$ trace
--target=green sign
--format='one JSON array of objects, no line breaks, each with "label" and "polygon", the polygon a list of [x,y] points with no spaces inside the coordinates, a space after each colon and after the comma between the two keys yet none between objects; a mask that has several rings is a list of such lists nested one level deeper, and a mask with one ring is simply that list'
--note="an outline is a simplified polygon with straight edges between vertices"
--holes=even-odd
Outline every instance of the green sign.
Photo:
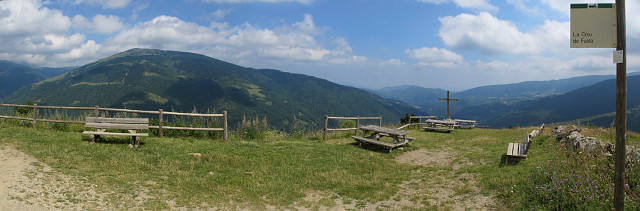
[{"label": "green sign", "polygon": [[571,32],[570,39],[570,48],[616,48],[617,37],[616,34],[616,11],[615,4],[611,3],[599,3],[597,4],[571,4],[570,17]]}]

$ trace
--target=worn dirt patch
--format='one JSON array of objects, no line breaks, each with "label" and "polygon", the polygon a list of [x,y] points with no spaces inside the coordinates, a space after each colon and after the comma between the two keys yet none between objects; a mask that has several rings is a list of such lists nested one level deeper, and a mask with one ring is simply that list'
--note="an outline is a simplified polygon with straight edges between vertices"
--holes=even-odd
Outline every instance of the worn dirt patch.
[{"label": "worn dirt patch", "polygon": [[407,195],[415,195],[419,194],[423,196],[420,201],[425,204],[440,208],[445,208],[453,210],[489,210],[495,203],[494,199],[490,196],[485,196],[481,194],[481,190],[477,187],[475,175],[459,171],[462,167],[479,163],[483,163],[483,161],[470,161],[466,159],[457,157],[455,153],[451,153],[452,149],[435,150],[422,149],[414,151],[408,152],[398,156],[395,160],[400,163],[435,168],[440,170],[427,172],[419,170],[413,172],[415,179],[404,182],[401,186],[400,194]]},{"label": "worn dirt patch", "polygon": [[75,179],[63,174],[56,172],[51,168],[45,164],[9,146],[0,146],[0,173],[0,210],[76,210],[99,209],[112,209],[104,203],[102,195],[96,193],[95,189],[95,185]]},{"label": "worn dirt patch", "polygon": [[433,151],[425,149],[419,149],[419,150],[407,152],[397,157],[395,160],[400,163],[430,167],[436,167],[449,166],[454,158],[452,153],[443,150],[441,151]]}]

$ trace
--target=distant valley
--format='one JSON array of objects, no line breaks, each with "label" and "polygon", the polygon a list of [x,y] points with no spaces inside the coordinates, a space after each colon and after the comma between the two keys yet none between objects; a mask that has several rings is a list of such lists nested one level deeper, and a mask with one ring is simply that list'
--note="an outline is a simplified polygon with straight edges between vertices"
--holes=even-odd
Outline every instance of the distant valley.
[{"label": "distant valley", "polygon": [[[451,103],[452,116],[456,118],[478,120],[479,124],[496,128],[536,125],[547,123],[572,121],[609,127],[615,115],[615,75],[595,75],[548,81],[531,81],[512,84],[496,85],[479,87],[460,92],[452,93],[450,97],[459,99],[459,101]],[[414,86],[397,86],[372,91],[388,98],[401,100],[442,118],[446,113],[446,103],[437,99],[446,97],[446,91],[439,89],[431,89]],[[628,116],[628,126],[631,130],[640,131],[640,85],[640,75],[636,72],[628,74],[628,105],[630,112]]]}]

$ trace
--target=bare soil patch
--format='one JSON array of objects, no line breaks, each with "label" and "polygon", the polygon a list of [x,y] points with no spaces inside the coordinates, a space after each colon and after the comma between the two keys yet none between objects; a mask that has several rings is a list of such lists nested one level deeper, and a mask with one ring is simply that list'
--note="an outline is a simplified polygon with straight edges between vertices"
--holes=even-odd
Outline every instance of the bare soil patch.
[{"label": "bare soil patch", "polygon": [[426,172],[418,170],[413,172],[416,179],[402,183],[401,194],[411,195],[422,194],[425,201],[432,206],[454,210],[489,210],[492,206],[496,204],[492,197],[482,195],[480,190],[476,184],[475,175],[460,171],[461,168],[468,165],[472,165],[479,161],[471,162],[452,153],[456,150],[448,149],[436,150],[422,149],[405,153],[395,158],[396,162],[433,168],[438,170]]},{"label": "bare soil patch", "polygon": [[0,172],[0,210],[76,210],[99,209],[115,209],[110,207],[103,201],[103,197],[95,192],[95,185],[82,181],[73,178],[55,171],[45,164],[33,158],[10,146],[0,146]]}]

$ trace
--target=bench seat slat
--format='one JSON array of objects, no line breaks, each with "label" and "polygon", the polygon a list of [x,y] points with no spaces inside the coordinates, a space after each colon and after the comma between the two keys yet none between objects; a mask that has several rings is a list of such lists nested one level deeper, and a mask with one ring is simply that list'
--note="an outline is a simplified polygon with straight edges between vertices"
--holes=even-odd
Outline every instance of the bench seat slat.
[{"label": "bench seat slat", "polygon": [[86,123],[85,127],[91,128],[108,129],[117,129],[136,130],[142,130],[147,129],[149,128],[148,124],[126,124],[106,123]]},{"label": "bench seat slat", "polygon": [[148,124],[149,120],[148,118],[112,118],[92,117],[86,117],[85,121],[88,123],[109,123],[130,124]]},{"label": "bench seat slat", "polygon": [[398,143],[392,144],[394,143],[389,143],[375,140],[362,137],[358,136],[353,136],[351,137],[357,140],[366,142],[383,146],[387,148],[394,148],[405,144],[408,143],[408,140],[404,140]]},{"label": "bench seat slat", "polygon": [[454,129],[449,127],[445,128],[439,127],[423,127],[423,129],[428,130],[433,130],[448,131],[453,131]]},{"label": "bench seat slat", "polygon": [[117,136],[149,136],[149,134],[147,133],[118,133],[106,132],[88,131],[83,131],[83,134],[96,135],[100,135]]}]

